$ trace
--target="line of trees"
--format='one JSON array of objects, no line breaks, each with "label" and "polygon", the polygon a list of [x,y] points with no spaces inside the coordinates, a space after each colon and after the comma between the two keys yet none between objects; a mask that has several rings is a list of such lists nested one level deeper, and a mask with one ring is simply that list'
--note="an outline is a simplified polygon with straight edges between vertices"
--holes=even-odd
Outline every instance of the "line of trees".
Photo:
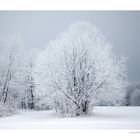
[{"label": "line of trees", "polygon": [[87,22],[80,21],[82,22],[75,22],[70,25],[68,29],[60,34],[54,41],[50,41],[45,49],[41,50],[35,49],[30,49],[25,47],[19,38],[2,40],[0,42],[0,117],[5,112],[14,112],[15,109],[35,109],[39,110],[46,109],[54,109],[60,117],[70,117],[86,115],[90,114],[95,105],[119,105],[140,105],[139,99],[139,86],[134,86],[127,89],[128,84],[127,80],[126,57],[118,57],[114,55],[112,45],[107,42],[105,38],[95,26]]},{"label": "line of trees", "polygon": [[[16,108],[27,109],[34,109],[35,107],[35,102],[39,101],[37,95],[35,98],[34,93],[34,84],[33,71],[35,58],[39,50],[35,49],[29,49],[22,45],[23,44],[19,36],[15,37],[11,38],[13,39],[6,38],[8,39],[1,39],[0,44],[0,115],[1,117],[5,109],[8,115],[10,113],[9,112],[13,113]],[[8,113],[8,109],[9,107],[9,111]]]},{"label": "line of trees", "polygon": [[140,106],[140,82],[138,82],[130,84],[127,88],[127,91],[125,101],[126,99],[125,104],[127,106]]}]

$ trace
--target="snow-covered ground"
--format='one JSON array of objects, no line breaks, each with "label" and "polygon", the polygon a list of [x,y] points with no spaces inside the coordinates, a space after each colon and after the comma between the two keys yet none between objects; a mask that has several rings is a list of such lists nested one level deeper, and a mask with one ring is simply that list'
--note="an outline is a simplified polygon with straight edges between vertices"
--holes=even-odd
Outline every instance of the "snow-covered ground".
[{"label": "snow-covered ground", "polygon": [[93,113],[91,116],[87,117],[67,118],[59,118],[54,111],[38,111],[20,110],[18,112],[18,114],[9,117],[1,118],[0,119],[0,129],[49,129],[98,129],[140,129],[140,107],[96,107],[93,109]]}]

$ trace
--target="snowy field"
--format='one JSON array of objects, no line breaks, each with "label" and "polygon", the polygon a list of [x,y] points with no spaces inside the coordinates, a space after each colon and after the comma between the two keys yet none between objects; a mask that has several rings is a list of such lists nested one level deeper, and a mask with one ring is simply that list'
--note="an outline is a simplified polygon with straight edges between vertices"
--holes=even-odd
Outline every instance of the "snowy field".
[{"label": "snowy field", "polygon": [[0,118],[0,129],[140,129],[140,107],[95,107],[91,116],[87,117],[67,118],[60,118],[52,111],[35,111],[21,110],[17,112],[19,113],[13,116],[2,118]]}]

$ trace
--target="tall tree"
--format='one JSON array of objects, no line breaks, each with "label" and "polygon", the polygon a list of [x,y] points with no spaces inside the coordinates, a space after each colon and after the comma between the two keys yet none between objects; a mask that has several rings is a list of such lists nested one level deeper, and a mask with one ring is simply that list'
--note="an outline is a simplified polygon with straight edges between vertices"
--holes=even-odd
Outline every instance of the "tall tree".
[{"label": "tall tree", "polygon": [[1,66],[0,77],[1,84],[0,85],[1,86],[0,90],[1,88],[0,93],[0,101],[4,102],[5,103],[6,103],[8,95],[10,91],[10,89],[11,81],[13,80],[15,72],[16,60],[16,55],[17,43],[14,41],[10,42],[12,44],[9,44],[7,43],[3,45],[1,44],[2,46],[0,47],[6,47],[2,49],[1,50],[1,57],[2,59],[0,63],[1,63],[0,66]]},{"label": "tall tree", "polygon": [[125,59],[118,60],[113,54],[111,45],[108,43],[95,26],[87,22],[76,22],[69,26],[69,28],[65,32],[61,33],[57,39],[49,43],[46,49],[41,52],[36,62],[35,71],[35,76],[36,90],[36,94],[40,94],[47,95],[57,112],[61,116],[76,116],[89,114],[92,110],[94,104],[100,100],[103,100],[112,104],[116,105],[120,105],[125,95],[125,89],[127,85],[126,76]]}]

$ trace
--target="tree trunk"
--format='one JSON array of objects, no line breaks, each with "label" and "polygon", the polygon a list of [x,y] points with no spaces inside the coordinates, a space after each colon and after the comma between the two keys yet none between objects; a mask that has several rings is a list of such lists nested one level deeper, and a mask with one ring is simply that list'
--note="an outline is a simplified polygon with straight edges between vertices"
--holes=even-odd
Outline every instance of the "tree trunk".
[{"label": "tree trunk", "polygon": [[88,113],[88,101],[85,101],[81,103],[80,108],[79,106],[76,110],[76,116],[78,116],[87,115]]},{"label": "tree trunk", "polygon": [[8,86],[5,93],[4,104],[6,102],[9,89]]}]

